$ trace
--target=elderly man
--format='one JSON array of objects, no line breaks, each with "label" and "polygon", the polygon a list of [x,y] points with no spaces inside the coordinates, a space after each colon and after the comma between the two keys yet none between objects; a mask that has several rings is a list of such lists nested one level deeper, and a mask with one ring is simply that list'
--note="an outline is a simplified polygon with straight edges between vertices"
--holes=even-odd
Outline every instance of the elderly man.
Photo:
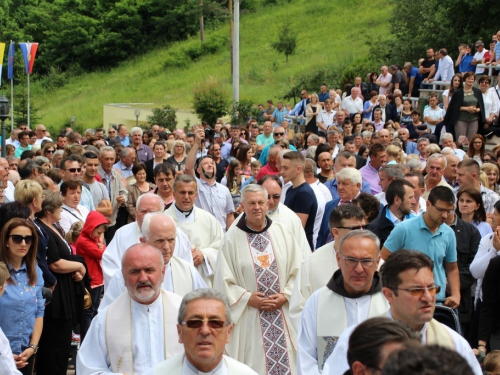
[{"label": "elderly man", "polygon": [[[259,160],[263,166],[264,165],[268,162],[268,154],[271,147],[275,146],[278,140],[287,139],[285,130],[282,126],[278,126],[273,129],[273,143],[264,147],[259,157]],[[290,149],[296,152],[296,148],[292,145],[290,145]]]},{"label": "elderly man", "polygon": [[392,81],[392,76],[393,75],[388,72],[388,67],[386,66],[382,66],[381,69],[381,75],[377,78],[376,83],[380,87],[379,90],[380,94],[384,95],[385,94],[386,94]]},{"label": "elderly man", "polygon": [[257,181],[258,181],[263,177],[267,175],[276,175],[280,172],[279,171],[277,167],[277,162],[278,154],[281,149],[282,148],[278,145],[274,145],[269,148],[269,151],[267,157],[267,163],[260,169],[258,174],[257,175]]},{"label": "elderly man", "polygon": [[128,132],[127,127],[123,124],[119,124],[117,128],[118,135],[117,135],[116,139],[122,146],[126,147],[130,146],[132,142],[130,138],[127,134]]},{"label": "elderly man", "polygon": [[98,173],[107,189],[110,197],[112,208],[112,214],[109,220],[110,222],[107,230],[105,234],[106,242],[109,244],[113,238],[115,233],[118,228],[116,228],[116,219],[118,211],[121,206],[124,206],[128,196],[128,192],[122,180],[119,172],[113,168],[116,156],[115,150],[110,146],[105,146],[100,149],[100,165]]},{"label": "elderly man", "polygon": [[[221,225],[224,232],[228,229],[234,221],[234,216],[235,208],[228,188],[216,182],[216,170],[215,163],[210,156],[200,157],[196,171],[199,175],[199,179],[196,179],[197,183],[198,193],[195,203],[196,207],[199,207],[213,215]],[[196,155],[199,148],[204,137],[204,129],[197,129],[195,132],[195,142],[186,159],[185,170],[185,174],[195,176],[195,169]]]},{"label": "elderly man", "polygon": [[332,241],[328,241],[330,232],[329,225],[329,218],[332,211],[338,206],[348,203],[352,203],[352,200],[360,194],[362,182],[361,172],[353,168],[345,168],[336,174],[336,178],[338,186],[338,192],[339,198],[334,199],[326,204],[323,218],[317,240],[316,249]]},{"label": "elderly man", "polygon": [[158,249],[146,244],[138,244],[131,247],[125,252],[122,262],[122,272],[127,290],[122,294],[95,317],[78,353],[77,360],[77,372],[82,375],[123,373],[124,374],[141,374],[166,359],[174,356],[183,352],[183,347],[177,341],[175,336],[176,326],[176,318],[182,298],[176,294],[163,290],[161,286],[165,275],[165,266],[162,254]]},{"label": "elderly man", "polygon": [[447,166],[444,171],[443,176],[445,180],[452,188],[458,188],[458,183],[456,179],[457,175],[458,164],[460,163],[460,159],[456,156],[450,148],[445,149],[450,150],[450,154],[446,154],[444,148],[441,154],[445,155],[447,162]]},{"label": "elderly man", "polygon": [[125,179],[133,175],[132,169],[136,161],[136,152],[133,148],[129,147],[125,147],[120,154],[120,160],[112,168],[116,170],[121,174],[121,176]]},{"label": "elderly man", "polygon": [[381,93],[381,95],[379,95],[378,100],[379,104],[375,106],[372,112],[372,120],[373,122],[374,118],[373,116],[376,109],[380,108],[381,112],[381,121],[385,123],[390,120],[397,121],[397,116],[396,112],[393,107],[389,104],[387,102],[386,96]]},{"label": "elderly man", "polygon": [[[423,345],[440,345],[455,351],[465,359],[473,370],[475,375],[481,375],[482,371],[475,356],[466,340],[455,331],[433,319],[436,301],[436,296],[441,288],[435,281],[433,271],[434,265],[432,260],[426,255],[416,251],[401,250],[387,259],[380,269],[383,288],[382,292],[391,305],[386,317],[407,324],[413,331],[421,333],[421,340]],[[339,339],[334,351],[329,358],[324,368],[323,375],[334,375],[343,374],[349,367],[347,360],[347,352],[350,335],[357,326],[353,326],[346,329]]]},{"label": "elderly man", "polygon": [[[335,161],[334,169],[336,174],[346,167],[352,168],[356,168],[356,159],[354,154],[350,152],[346,151],[342,151],[336,156]],[[325,185],[330,191],[333,199],[339,198],[338,191],[338,186],[337,179],[335,178],[326,182]],[[369,184],[362,180],[361,192],[371,193],[371,189]]]},{"label": "elderly man", "polygon": [[151,149],[148,145],[144,145],[142,141],[143,130],[139,127],[133,127],[130,132],[132,141],[132,145],[136,151],[137,155],[138,162],[144,163],[154,157],[153,153]]},{"label": "elderly man", "polygon": [[6,145],[12,145],[17,148],[20,144],[19,140],[18,139],[18,134],[22,131],[19,129],[14,129],[11,133],[10,137],[6,139]]},{"label": "elderly man", "polygon": [[441,135],[440,140],[441,144],[443,148],[449,147],[453,152],[459,159],[461,161],[465,158],[467,158],[465,151],[462,150],[457,148],[453,140],[453,135],[450,133],[445,133]]},{"label": "elderly man", "polygon": [[[176,243],[176,228],[175,224],[170,217],[166,216],[159,212],[145,214],[143,222],[141,242],[156,248],[161,251],[166,267],[165,276],[162,285],[163,289],[181,296],[182,297],[193,290],[207,287],[197,270],[188,262],[175,256],[174,251]],[[121,295],[125,290],[123,274],[120,272],[115,272],[108,285],[102,301],[99,307],[99,311],[101,311]]]},{"label": "elderly man", "polygon": [[154,370],[147,373],[147,375],[182,375],[206,373],[236,375],[258,375],[251,368],[229,357],[224,354],[225,345],[230,342],[230,337],[233,326],[231,311],[227,297],[218,291],[211,289],[200,289],[187,294],[183,299],[179,311],[177,329],[179,341],[184,347],[184,354],[176,356],[157,365]]},{"label": "elderly man", "polygon": [[[139,244],[141,236],[143,237],[141,229],[145,215],[149,213],[159,212],[163,212],[163,201],[158,195],[150,194],[143,194],[137,199],[136,206],[136,221],[126,225],[118,229],[113,239],[108,245],[102,257],[102,266],[104,277],[105,289],[106,289],[115,273],[120,270],[121,262],[125,250],[135,244]],[[182,231],[177,229],[174,254],[177,257],[187,261],[188,263],[193,264],[191,249],[191,245],[188,238]]]},{"label": "elderly man", "polygon": [[336,271],[326,285],[313,293],[306,303],[301,316],[297,352],[299,373],[303,375],[319,375],[326,361],[335,348],[335,344],[342,333],[347,327],[354,326],[369,318],[379,316],[387,311],[389,306],[382,292],[382,285],[377,270],[380,259],[380,243],[376,235],[368,231],[360,230],[354,230],[341,239],[339,250],[336,254],[336,260],[340,269]]},{"label": "elderly man", "polygon": [[241,200],[244,216],[226,234],[221,243],[213,287],[228,296],[235,323],[233,339],[226,347],[229,356],[246,364],[260,374],[270,373],[294,374],[296,369],[295,340],[296,334],[290,323],[288,315],[288,300],[291,294],[295,277],[303,257],[292,232],[280,224],[274,222],[266,216],[268,204],[268,192],[260,185],[250,184],[243,189]]},{"label": "elderly man", "polygon": [[52,139],[51,138],[46,136],[46,132],[47,130],[44,124],[38,124],[35,129],[36,137],[35,145],[41,145],[44,140],[52,141]]},{"label": "elderly man", "polygon": [[290,301],[290,318],[293,326],[298,333],[300,324],[300,317],[305,304],[311,295],[317,290],[325,286],[338,268],[337,260],[335,255],[339,249],[340,240],[352,230],[361,229],[365,229],[365,213],[361,208],[355,205],[343,205],[334,209],[330,215],[329,220],[330,233],[335,240],[315,250],[316,251],[308,255],[302,264],[295,280],[294,287]]},{"label": "elderly man", "polygon": [[[266,146],[274,144],[274,139],[272,135],[273,131],[272,122],[270,121],[265,121],[263,127],[264,131],[263,133],[258,135],[256,139],[257,143],[256,150],[257,152],[261,152]],[[229,152],[227,155],[222,155],[226,157],[229,156]]]},{"label": "elderly man", "polygon": [[285,182],[292,182],[292,186],[287,190],[284,204],[298,215],[301,220],[311,251],[315,249],[313,241],[315,221],[318,209],[318,203],[314,192],[306,181],[304,176],[305,160],[304,156],[299,152],[295,151],[284,154],[281,161],[281,168],[280,173]]},{"label": "elderly man", "polygon": [[370,185],[371,193],[375,195],[381,192],[381,188],[379,184],[380,178],[378,173],[381,167],[385,166],[387,158],[385,147],[379,143],[375,143],[370,147],[369,151],[369,155],[370,161],[362,168],[360,170],[361,175],[364,181],[365,181]]},{"label": "elderly man", "polygon": [[483,199],[484,207],[487,213],[493,213],[495,204],[500,198],[498,194],[492,190],[486,188],[481,184],[480,177],[480,168],[478,163],[473,159],[467,159],[460,162],[457,169],[457,179],[458,187],[453,189],[455,196],[459,190],[459,189],[467,187],[479,190]]},{"label": "elderly man", "polygon": [[383,167],[379,170],[379,175],[380,179],[379,184],[382,190],[382,191],[375,196],[379,201],[382,206],[387,205],[386,192],[391,182],[397,179],[403,179],[404,175],[402,168],[398,165],[391,164],[393,165],[387,165]]},{"label": "elderly man", "polygon": [[417,145],[415,142],[409,140],[410,136],[410,131],[406,128],[400,128],[398,131],[398,136],[401,140],[403,144],[404,150],[405,151],[407,155],[412,154],[418,154]]},{"label": "elderly man", "polygon": [[223,235],[222,227],[215,217],[206,211],[194,205],[198,192],[197,182],[195,177],[190,175],[179,175],[175,180],[173,184],[175,204],[171,205],[164,213],[173,219],[176,226],[186,233],[190,241],[192,248],[192,255],[195,266],[203,277],[206,283],[211,287],[213,280],[213,270],[216,264],[220,241]]},{"label": "elderly man", "polygon": [[437,186],[445,186],[451,188],[451,187],[445,180],[443,176],[445,170],[447,166],[447,161],[446,157],[440,154],[433,154],[427,159],[426,166],[426,170],[427,174],[425,178],[425,191],[422,195],[423,199],[427,199],[431,190]]},{"label": "elderly man", "polygon": [[348,111],[351,116],[352,116],[357,113],[358,113],[362,114],[363,110],[363,102],[362,98],[359,97],[360,92],[358,87],[353,87],[351,90],[351,95],[343,99],[341,104],[341,108]]}]

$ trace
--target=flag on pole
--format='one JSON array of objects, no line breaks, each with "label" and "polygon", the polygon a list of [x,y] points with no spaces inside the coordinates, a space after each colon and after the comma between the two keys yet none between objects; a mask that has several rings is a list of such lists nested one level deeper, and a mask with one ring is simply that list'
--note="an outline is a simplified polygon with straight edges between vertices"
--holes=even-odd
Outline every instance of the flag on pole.
[{"label": "flag on pole", "polygon": [[24,60],[25,64],[26,72],[27,74],[31,74],[35,59],[38,46],[38,43],[32,43],[28,42],[26,43],[19,43]]},{"label": "flag on pole", "polygon": [[15,43],[11,41],[9,48],[8,55],[8,78],[9,80],[13,80],[14,59],[15,53]]},{"label": "flag on pole", "polygon": [[0,86],[1,84],[1,77],[3,64],[3,60],[5,47],[5,43],[0,43]]}]

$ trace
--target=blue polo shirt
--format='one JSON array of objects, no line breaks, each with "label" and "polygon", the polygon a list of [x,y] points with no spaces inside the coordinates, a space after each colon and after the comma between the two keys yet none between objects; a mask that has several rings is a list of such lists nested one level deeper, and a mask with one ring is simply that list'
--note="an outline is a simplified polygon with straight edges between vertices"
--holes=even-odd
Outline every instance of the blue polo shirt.
[{"label": "blue polo shirt", "polygon": [[457,262],[456,242],[456,238],[452,229],[445,224],[441,225],[434,234],[431,233],[424,221],[423,215],[418,216],[404,221],[395,227],[384,244],[384,247],[392,253],[401,249],[415,250],[420,251],[429,256],[434,262],[434,277],[436,284],[441,286],[441,292],[437,295],[437,299],[445,300],[446,278],[445,262],[450,263]]}]

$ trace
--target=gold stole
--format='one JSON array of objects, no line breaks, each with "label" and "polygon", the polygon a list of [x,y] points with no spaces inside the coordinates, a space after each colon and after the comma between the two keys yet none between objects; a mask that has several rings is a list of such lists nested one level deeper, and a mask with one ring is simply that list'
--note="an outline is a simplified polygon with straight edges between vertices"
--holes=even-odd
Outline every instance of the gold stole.
[{"label": "gold stole", "polygon": [[445,326],[434,319],[432,319],[427,325],[427,329],[426,333],[427,339],[426,345],[437,345],[445,347],[450,349],[455,350],[454,344],[450,334]]}]

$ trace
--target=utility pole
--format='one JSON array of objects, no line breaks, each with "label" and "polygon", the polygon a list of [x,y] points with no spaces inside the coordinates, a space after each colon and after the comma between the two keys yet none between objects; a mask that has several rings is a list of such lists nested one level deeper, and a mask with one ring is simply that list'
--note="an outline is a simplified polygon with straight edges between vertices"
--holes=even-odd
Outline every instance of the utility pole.
[{"label": "utility pole", "polygon": [[229,10],[230,20],[229,24],[230,28],[230,48],[231,66],[231,77],[233,77],[233,9],[232,4],[233,0],[229,0]]},{"label": "utility pole", "polygon": [[205,42],[204,25],[203,9],[204,3],[203,5],[203,0],[200,0],[199,7],[200,13],[199,13],[200,31],[200,36],[201,42]]},{"label": "utility pole", "polygon": [[234,29],[233,52],[234,53],[233,60],[233,104],[239,102],[239,26],[240,4],[240,0],[234,0]]}]

